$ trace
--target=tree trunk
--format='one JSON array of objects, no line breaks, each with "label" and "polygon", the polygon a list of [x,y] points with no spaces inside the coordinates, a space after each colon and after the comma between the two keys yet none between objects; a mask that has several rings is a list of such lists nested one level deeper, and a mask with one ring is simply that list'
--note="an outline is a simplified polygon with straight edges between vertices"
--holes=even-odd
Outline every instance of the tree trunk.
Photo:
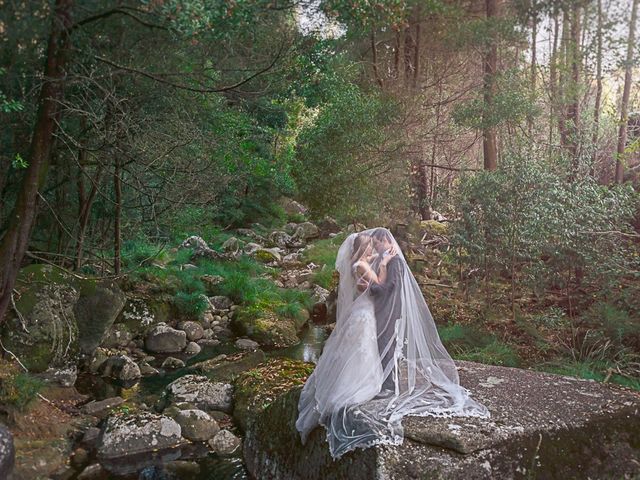
[{"label": "tree trunk", "polygon": [[[82,177],[83,171],[79,170],[78,185],[79,207],[79,227],[76,250],[76,262],[75,267],[78,271],[82,266],[84,251],[84,243],[86,235],[86,231],[89,221],[91,210],[98,188],[102,171],[102,166],[98,165],[92,185],[88,195],[84,193],[84,182]],[[79,156],[86,157],[86,152],[84,149]],[[84,164],[80,162],[81,167]]]},{"label": "tree trunk", "polygon": [[404,82],[406,87],[409,87],[413,78],[414,67],[413,62],[413,58],[412,54],[414,47],[414,39],[411,30],[411,24],[405,29],[404,38]]},{"label": "tree trunk", "polygon": [[371,46],[372,54],[372,66],[375,80],[377,84],[381,87],[384,85],[380,77],[378,68],[377,49],[376,40],[374,31],[372,31],[370,37]]},{"label": "tree trunk", "polygon": [[[531,9],[532,30],[531,37],[531,48],[532,52],[531,57],[530,73],[531,77],[530,80],[530,86],[532,94],[535,98],[537,65],[537,21],[536,0],[532,0]],[[533,118],[530,113],[527,117],[529,136],[532,137],[533,133]]]},{"label": "tree trunk", "polygon": [[[484,83],[484,97],[485,121],[487,111],[493,108],[495,92],[495,76],[497,69],[497,39],[494,37],[485,53],[483,65]],[[484,166],[485,170],[495,170],[497,167],[497,150],[496,129],[494,126],[484,125],[483,130],[483,144]],[[496,18],[498,14],[498,5],[497,0],[485,0],[486,14],[487,20],[491,20]]]},{"label": "tree trunk", "polygon": [[[552,145],[553,139],[553,125],[555,121],[556,111],[555,105],[557,105],[557,57],[559,33],[560,26],[559,25],[557,6],[554,6],[553,13],[554,24],[553,43],[551,48],[550,71],[550,80],[549,82],[550,86],[549,131],[549,145]],[[552,152],[551,148],[549,150],[549,156]]]},{"label": "tree trunk", "polygon": [[415,89],[419,86],[420,67],[420,41],[421,43],[420,18],[419,10],[416,6],[414,15],[415,27],[414,56],[414,65],[413,88]]},{"label": "tree trunk", "polygon": [[571,37],[568,47],[568,58],[571,68],[571,78],[568,98],[569,102],[567,106],[567,121],[568,125],[567,138],[567,147],[572,157],[572,170],[570,173],[570,179],[575,179],[578,173],[579,163],[579,137],[580,97],[579,93],[581,58],[580,43],[581,15],[579,2],[575,1],[571,9],[570,26],[570,33]]},{"label": "tree trunk", "polygon": [[121,173],[120,161],[117,155],[115,159],[114,180],[115,204],[114,227],[114,274],[119,276],[121,268],[121,220],[122,198]]},{"label": "tree trunk", "polygon": [[597,27],[596,38],[597,42],[596,53],[596,92],[594,108],[594,119],[592,143],[593,150],[590,170],[590,174],[593,178],[595,175],[595,168],[598,158],[598,144],[599,134],[600,112],[600,106],[602,94],[602,0],[597,0]]},{"label": "tree trunk", "polygon": [[65,75],[64,68],[69,42],[69,29],[71,25],[71,17],[73,0],[56,0],[48,42],[43,81],[39,96],[39,106],[33,131],[28,159],[28,166],[12,212],[9,218],[9,225],[1,241],[0,250],[0,322],[2,322],[8,308],[18,272],[25,253],[36,216],[39,190],[46,178],[55,133],[60,114],[58,108],[64,92],[63,80]]},{"label": "tree trunk", "polygon": [[627,53],[625,65],[625,78],[621,106],[616,159],[615,182],[621,184],[624,179],[624,155],[627,138],[628,112],[628,108],[632,78],[632,69],[633,55],[635,47],[635,26],[637,15],[638,0],[633,0],[632,7],[627,46]]}]

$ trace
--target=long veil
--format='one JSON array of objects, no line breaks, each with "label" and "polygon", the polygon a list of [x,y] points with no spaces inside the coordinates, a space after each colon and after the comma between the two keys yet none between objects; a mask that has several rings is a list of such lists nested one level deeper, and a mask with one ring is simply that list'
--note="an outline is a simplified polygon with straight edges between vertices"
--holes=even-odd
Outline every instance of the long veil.
[{"label": "long veil", "polygon": [[[378,228],[352,234],[342,243],[337,256],[336,268],[340,275],[338,297],[336,326],[326,343],[316,368],[305,384],[299,402],[299,413],[296,425],[304,444],[311,431],[319,424],[325,426],[331,454],[335,460],[348,451],[382,443],[400,445],[404,437],[401,421],[404,416],[490,416],[488,409],[470,397],[470,392],[459,384],[459,379],[455,364],[440,340],[435,323],[421,291],[397,243],[388,229]],[[369,260],[373,270],[379,274],[384,269],[382,259],[393,249],[397,254],[386,266],[386,281],[379,283],[373,282],[361,293],[356,286],[360,279],[353,271],[354,245],[358,236],[376,238],[377,245],[391,247]],[[375,359],[380,364],[363,366],[359,355],[372,340],[367,336],[353,336],[349,327],[356,311],[361,311],[366,302],[372,302],[377,344]],[[380,371],[380,377],[368,372]]]}]

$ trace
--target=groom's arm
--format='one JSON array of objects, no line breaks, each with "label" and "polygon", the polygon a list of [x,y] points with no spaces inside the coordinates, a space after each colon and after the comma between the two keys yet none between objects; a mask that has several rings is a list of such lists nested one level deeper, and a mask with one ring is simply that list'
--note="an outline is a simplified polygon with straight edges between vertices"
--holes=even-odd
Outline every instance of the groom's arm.
[{"label": "groom's arm", "polygon": [[373,296],[380,296],[385,295],[390,292],[400,283],[401,263],[399,258],[395,256],[387,265],[387,276],[385,282],[381,283],[372,283],[370,286],[370,291]]}]

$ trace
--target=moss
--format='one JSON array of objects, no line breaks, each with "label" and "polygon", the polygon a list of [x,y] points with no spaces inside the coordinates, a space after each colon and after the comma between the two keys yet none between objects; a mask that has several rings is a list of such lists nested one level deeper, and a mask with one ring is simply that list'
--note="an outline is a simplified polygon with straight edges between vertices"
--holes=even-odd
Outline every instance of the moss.
[{"label": "moss", "polygon": [[446,235],[449,233],[448,224],[440,222],[433,220],[426,220],[420,222],[421,231],[426,232],[428,236],[441,235]]},{"label": "moss", "polygon": [[276,256],[272,253],[266,250],[258,250],[255,254],[255,258],[260,261],[264,263],[272,262],[273,261],[277,260]]},{"label": "moss", "polygon": [[314,369],[313,364],[282,358],[275,358],[267,361],[250,370],[246,371],[238,377],[234,383],[235,393],[234,417],[245,432],[249,424],[259,414],[272,404],[275,399],[295,387],[303,384]]}]

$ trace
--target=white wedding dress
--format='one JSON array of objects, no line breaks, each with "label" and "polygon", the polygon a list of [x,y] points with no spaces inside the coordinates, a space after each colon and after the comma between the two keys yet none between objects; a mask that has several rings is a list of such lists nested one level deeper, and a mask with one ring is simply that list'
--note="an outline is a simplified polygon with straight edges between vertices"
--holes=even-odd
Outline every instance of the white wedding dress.
[{"label": "white wedding dress", "polygon": [[[350,406],[369,401],[379,393],[383,380],[383,372],[378,349],[376,323],[374,305],[370,295],[361,293],[356,299],[346,320],[338,324],[327,340],[314,371],[307,381],[304,388],[306,397],[316,401],[304,404],[305,413],[299,416],[296,426],[303,433],[303,441],[306,441],[306,435],[320,423],[325,424],[329,419],[321,417],[320,412],[335,412]],[[354,264],[351,271],[355,274],[356,265]],[[328,439],[331,444],[332,439],[330,434]]]},{"label": "white wedding dress", "polygon": [[[402,444],[404,436],[401,420],[406,416],[490,416],[488,409],[470,396],[470,392],[460,385],[456,365],[440,341],[435,323],[421,291],[404,258],[396,241],[388,230],[380,228],[351,234],[339,248],[336,264],[340,277],[335,328],[327,340],[315,369],[304,385],[299,399],[296,426],[303,444],[318,425],[324,426],[331,456],[336,460],[350,450],[378,444]],[[398,253],[386,264],[386,274],[370,284],[356,271],[354,260],[369,259],[366,265],[380,276],[380,262],[367,254],[370,244],[376,245],[379,260],[391,249]]]}]

